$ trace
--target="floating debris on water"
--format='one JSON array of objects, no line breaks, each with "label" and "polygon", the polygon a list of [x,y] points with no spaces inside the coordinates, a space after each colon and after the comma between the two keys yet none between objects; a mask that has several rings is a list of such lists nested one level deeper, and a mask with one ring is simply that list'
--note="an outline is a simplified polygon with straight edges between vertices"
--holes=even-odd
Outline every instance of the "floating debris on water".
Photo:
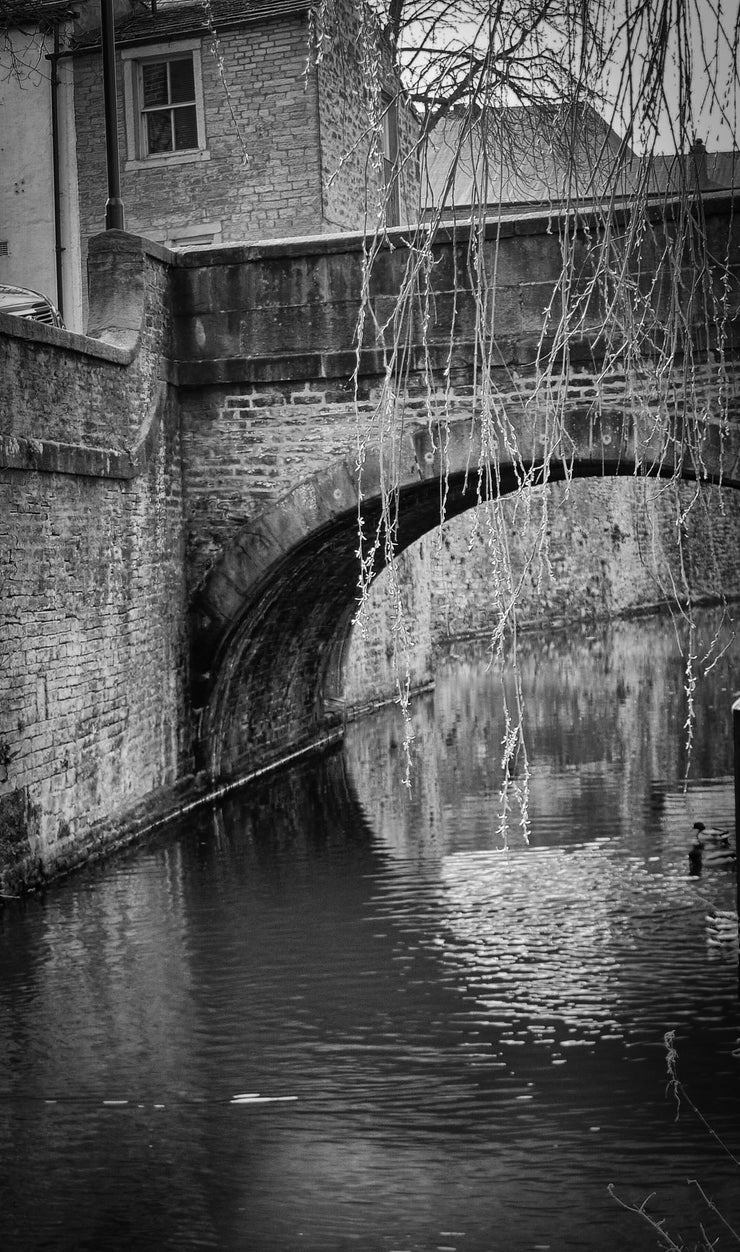
[{"label": "floating debris on water", "polygon": [[288,1102],[297,1101],[298,1097],[294,1095],[282,1096],[262,1096],[257,1093],[249,1093],[232,1096],[229,1104],[244,1104],[265,1103]]}]

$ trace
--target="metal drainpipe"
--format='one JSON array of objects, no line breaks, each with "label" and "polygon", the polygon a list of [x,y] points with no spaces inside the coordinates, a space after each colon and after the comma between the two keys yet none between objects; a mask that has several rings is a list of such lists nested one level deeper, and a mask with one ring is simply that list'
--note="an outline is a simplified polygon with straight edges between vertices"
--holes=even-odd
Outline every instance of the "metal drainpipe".
[{"label": "metal drainpipe", "polygon": [[54,19],[54,43],[50,78],[51,92],[52,166],[55,269],[56,277],[56,305],[63,320],[64,314],[63,274],[62,257],[64,249],[62,242],[59,131],[58,91],[59,87],[58,64],[60,52],[59,19]]},{"label": "metal drainpipe", "polygon": [[115,40],[114,17],[112,0],[101,0],[101,23],[105,117],[106,152],[108,183],[108,197],[106,203],[105,229],[124,229],[124,208],[120,193],[120,181],[118,147],[117,102],[115,56]]},{"label": "metal drainpipe", "polygon": [[324,162],[322,128],[321,97],[321,85],[318,65],[314,65],[313,69],[316,97],[316,113],[318,153],[319,212],[321,220],[318,227],[320,232],[323,228],[324,221],[328,221],[325,191],[323,160]]},{"label": "metal drainpipe", "polygon": [[[740,938],[740,862],[737,858],[737,854],[740,850],[740,699],[735,699],[732,707],[733,737],[735,818],[736,847],[736,903],[738,915],[738,932]],[[738,992],[740,996],[740,951],[738,957]]]}]

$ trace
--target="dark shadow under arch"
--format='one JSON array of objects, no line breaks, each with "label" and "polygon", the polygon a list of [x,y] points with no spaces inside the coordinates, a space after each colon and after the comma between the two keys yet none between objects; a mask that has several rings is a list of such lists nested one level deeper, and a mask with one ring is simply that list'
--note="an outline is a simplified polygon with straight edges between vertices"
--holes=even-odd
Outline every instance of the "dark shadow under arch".
[{"label": "dark shadow under arch", "polygon": [[[200,590],[192,610],[194,701],[201,710],[200,763],[214,779],[232,779],[262,767],[319,739],[338,719],[330,710],[332,698],[341,696],[342,659],[356,609],[358,580],[358,483],[349,459],[300,484],[269,511],[240,528]],[[399,553],[439,525],[443,484],[447,519],[478,505],[486,483],[479,483],[470,422],[459,422],[446,446],[446,476],[442,479],[440,456],[426,427],[413,430],[398,477],[395,551]],[[556,483],[567,477],[632,476],[637,472],[634,453],[625,439],[624,419],[618,414],[619,437],[594,440],[593,421],[572,442],[567,460],[550,459],[547,476],[535,471],[534,481]],[[362,514],[366,536],[374,534],[381,515],[380,464],[368,458],[362,476]],[[729,487],[740,487],[737,439],[731,450],[723,442],[719,456],[703,456],[702,477]],[[521,469],[510,463],[498,465],[492,493],[503,495],[519,490]],[[652,476],[697,478],[695,465],[655,459]],[[380,553],[375,574],[384,564]]]}]

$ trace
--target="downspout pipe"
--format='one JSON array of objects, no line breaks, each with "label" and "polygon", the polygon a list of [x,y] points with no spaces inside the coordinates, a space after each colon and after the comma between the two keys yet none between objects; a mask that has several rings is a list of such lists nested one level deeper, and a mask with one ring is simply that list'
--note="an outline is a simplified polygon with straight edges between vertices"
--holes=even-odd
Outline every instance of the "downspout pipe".
[{"label": "downspout pipe", "polygon": [[51,94],[51,124],[54,242],[56,285],[56,305],[63,320],[64,317],[63,256],[60,172],[59,109],[58,95],[59,89],[58,67],[60,52],[59,21],[57,17],[54,22],[54,42],[50,76]]},{"label": "downspout pipe", "polygon": [[101,0],[101,23],[105,119],[106,153],[108,185],[108,197],[106,201],[105,226],[106,230],[115,229],[124,230],[124,208],[120,192],[120,182],[118,142],[116,73],[115,62],[115,37],[113,0]]},{"label": "downspout pipe", "polygon": [[[735,826],[736,838],[736,855],[740,845],[740,699],[736,699],[732,707],[733,741],[734,771]],[[740,938],[740,864],[736,856],[736,903],[738,915],[738,934]],[[740,997],[740,951],[738,957],[738,993]]]}]

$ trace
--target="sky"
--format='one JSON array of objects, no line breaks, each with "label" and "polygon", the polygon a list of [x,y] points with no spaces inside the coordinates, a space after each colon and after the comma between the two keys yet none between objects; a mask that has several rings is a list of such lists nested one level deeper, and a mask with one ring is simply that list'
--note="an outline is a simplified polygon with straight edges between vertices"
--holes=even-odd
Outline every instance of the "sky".
[{"label": "sky", "polygon": [[[655,152],[673,152],[699,136],[710,150],[727,150],[736,146],[738,103],[738,66],[734,42],[738,16],[738,0],[589,0],[589,7],[611,49],[608,68],[599,81],[604,96],[600,111],[622,135],[628,127],[628,119],[639,117],[640,80],[648,73],[663,35],[666,51],[663,101],[649,111],[656,135]],[[503,15],[503,27],[514,14],[513,30],[518,16],[528,8],[524,0],[459,0],[451,10],[444,0],[410,0],[425,17],[409,30],[411,40],[418,44],[422,31],[429,32],[430,18],[438,5],[453,16],[440,22],[436,44],[437,55],[457,46],[463,66],[474,44],[479,50],[488,37],[487,23],[496,12]],[[540,68],[545,50],[556,53],[556,75],[565,66],[575,69],[578,41],[574,37],[569,48],[567,39],[559,32],[557,20],[549,27],[540,28],[540,49],[533,62]],[[642,151],[652,140],[650,128],[634,136],[633,147]],[[631,39],[627,39],[624,27],[631,26]],[[688,96],[680,87],[690,81]],[[500,46],[507,36],[496,35]],[[503,102],[515,103],[513,94]]]},{"label": "sky", "polygon": [[[673,19],[668,38],[667,70],[665,77],[666,104],[658,116],[658,133],[656,151],[674,152],[680,140],[678,133],[682,94],[681,81],[692,84],[684,100],[687,133],[700,137],[709,151],[732,150],[737,141],[738,97],[738,67],[733,42],[739,5],[715,0],[668,0],[666,7]],[[633,66],[645,65],[654,44],[646,30],[635,51]],[[615,8],[624,9],[630,0],[619,0]],[[625,61],[626,51],[623,44],[619,48],[620,60]]]}]

